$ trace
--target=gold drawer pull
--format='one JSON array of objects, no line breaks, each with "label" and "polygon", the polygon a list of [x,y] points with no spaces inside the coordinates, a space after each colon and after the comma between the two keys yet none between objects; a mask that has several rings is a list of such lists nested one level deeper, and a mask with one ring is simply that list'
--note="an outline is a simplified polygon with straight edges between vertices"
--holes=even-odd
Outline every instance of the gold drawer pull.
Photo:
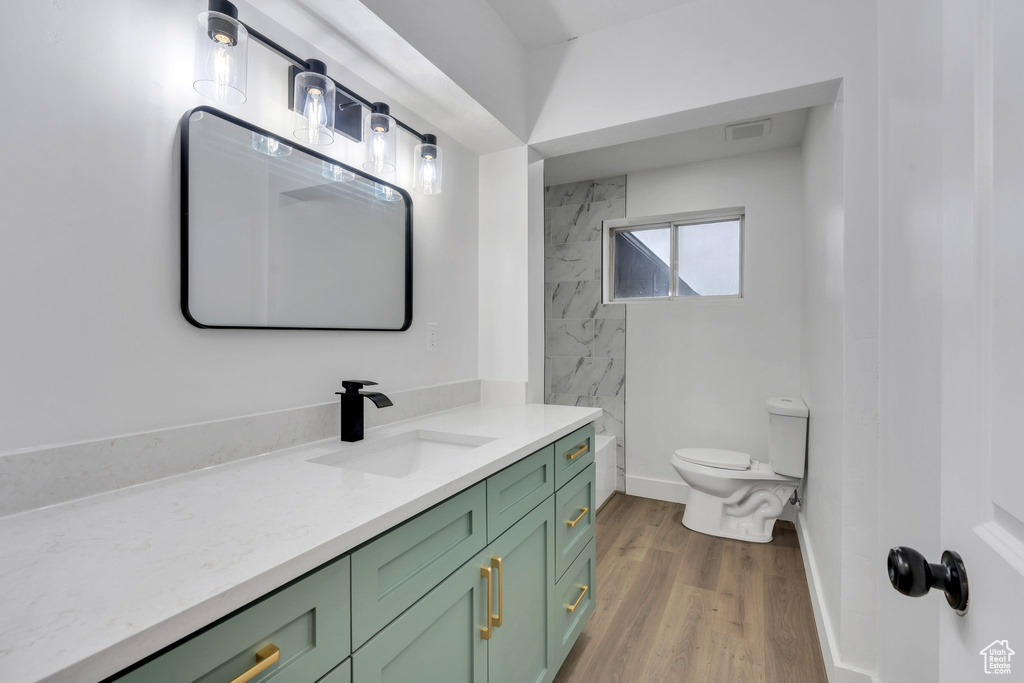
[{"label": "gold drawer pull", "polygon": [[572,605],[566,605],[567,612],[572,613],[577,609],[584,597],[587,593],[589,589],[589,586],[581,585],[582,591],[576,602]]},{"label": "gold drawer pull", "polygon": [[585,453],[589,450],[589,443],[583,443],[578,446],[576,451],[572,453],[566,453],[566,458],[569,460],[573,460],[577,458]]},{"label": "gold drawer pull", "polygon": [[265,671],[280,660],[280,649],[273,644],[269,644],[256,653],[256,664],[251,668],[231,681],[231,683],[246,683]]},{"label": "gold drawer pull", "polygon": [[493,576],[491,567],[481,567],[481,577],[487,579],[487,612],[486,614],[487,626],[481,629],[480,637],[485,640],[490,640],[493,632],[492,622],[493,618],[492,610],[493,610],[492,594],[493,588]]},{"label": "gold drawer pull", "polygon": [[566,522],[568,528],[572,528],[576,526],[587,514],[589,511],[589,507],[580,507],[581,513],[576,519]]},{"label": "gold drawer pull", "polygon": [[502,558],[498,557],[491,557],[491,567],[497,569],[498,575],[498,613],[492,616],[494,628],[501,627],[503,622],[503,575]]}]

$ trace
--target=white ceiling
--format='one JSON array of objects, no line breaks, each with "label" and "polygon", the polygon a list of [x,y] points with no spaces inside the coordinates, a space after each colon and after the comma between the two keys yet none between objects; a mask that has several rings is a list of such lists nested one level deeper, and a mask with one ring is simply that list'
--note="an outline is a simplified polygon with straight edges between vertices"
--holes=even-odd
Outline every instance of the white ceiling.
[{"label": "white ceiling", "polygon": [[572,38],[663,11],[695,0],[487,0],[527,51],[566,41]]},{"label": "white ceiling", "polygon": [[766,136],[729,142],[725,138],[725,124],[702,128],[559,156],[547,158],[544,165],[545,185],[553,185],[595,178],[609,177],[633,172],[667,167],[800,145],[803,139],[809,108],[805,108],[769,115],[772,120],[770,133]]}]

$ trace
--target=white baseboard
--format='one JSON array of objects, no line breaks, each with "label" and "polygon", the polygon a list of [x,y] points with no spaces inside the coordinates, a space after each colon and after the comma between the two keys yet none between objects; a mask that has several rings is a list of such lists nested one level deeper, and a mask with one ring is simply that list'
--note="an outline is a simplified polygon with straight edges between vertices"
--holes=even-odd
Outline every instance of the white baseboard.
[{"label": "white baseboard", "polygon": [[816,579],[818,572],[811,546],[799,515],[796,519],[796,527],[807,580],[814,617],[826,671],[829,683],[879,683],[877,676],[871,672],[843,663],[838,651],[838,645],[824,610],[824,602],[820,590],[819,583]]},{"label": "white baseboard", "polygon": [[690,489],[689,485],[682,481],[674,482],[648,478],[627,474],[625,478],[626,488],[625,493],[629,495],[684,504],[687,502]]},{"label": "white baseboard", "polygon": [[[626,475],[626,494],[636,496],[684,504],[688,501],[690,486],[682,481],[668,481],[631,475]],[[794,522],[796,518],[795,506],[787,505],[778,519]]]}]

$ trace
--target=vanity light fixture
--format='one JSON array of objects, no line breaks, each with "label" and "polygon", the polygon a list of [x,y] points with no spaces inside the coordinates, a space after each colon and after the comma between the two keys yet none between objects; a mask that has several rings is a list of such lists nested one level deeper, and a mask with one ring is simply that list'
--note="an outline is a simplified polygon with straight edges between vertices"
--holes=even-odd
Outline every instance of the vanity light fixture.
[{"label": "vanity light fixture", "polygon": [[437,142],[436,136],[431,134],[423,134],[422,143],[415,146],[413,157],[414,190],[429,195],[441,193],[442,170],[441,161],[442,151]]},{"label": "vanity light fixture", "polygon": [[[247,49],[249,36],[294,64],[289,67],[288,107],[302,118],[294,134],[298,139],[316,145],[331,145],[337,132],[355,142],[366,143],[363,167],[379,176],[396,172],[397,128],[403,129],[418,140],[414,153],[414,189],[424,194],[438,194],[441,190],[441,149],[435,135],[421,133],[391,115],[388,104],[368,100],[329,77],[324,62],[317,60],[304,60],[239,20],[237,8],[227,0],[209,0],[209,11],[200,14],[195,50],[194,87],[201,94],[216,101],[237,104],[245,103]],[[253,148],[272,156],[289,155],[292,149],[275,138],[253,136]],[[351,173],[339,166],[328,169],[325,161],[324,178],[345,182]],[[384,185],[377,185],[377,196],[390,201],[400,199],[402,194]],[[363,106],[371,111],[362,117]]]},{"label": "vanity light fixture", "polygon": [[275,157],[281,157],[290,155],[292,151],[291,147],[282,143],[276,138],[259,134],[254,132],[252,135],[252,148],[257,151],[268,156]]},{"label": "vanity light fixture", "polygon": [[363,165],[365,169],[380,175],[394,173],[396,169],[395,159],[396,135],[396,120],[390,116],[390,108],[386,103],[376,102],[372,104],[371,111],[365,116],[363,126],[363,136],[365,144],[365,159]]},{"label": "vanity light fixture", "polygon": [[327,75],[326,64],[319,60],[312,59],[307,61],[307,70],[294,76],[293,97],[294,109],[301,113],[300,125],[294,132],[296,138],[314,145],[326,145],[334,142],[335,92],[334,82]]},{"label": "vanity light fixture", "polygon": [[209,11],[199,13],[195,49],[194,72],[194,87],[197,92],[213,100],[230,104],[240,104],[246,102],[246,81],[248,30],[238,19],[237,7],[225,0],[209,0]]}]

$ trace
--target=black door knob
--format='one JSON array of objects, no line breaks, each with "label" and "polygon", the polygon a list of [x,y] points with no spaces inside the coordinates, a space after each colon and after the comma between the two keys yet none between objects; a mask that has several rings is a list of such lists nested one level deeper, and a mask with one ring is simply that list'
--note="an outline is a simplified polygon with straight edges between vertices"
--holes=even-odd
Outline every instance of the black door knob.
[{"label": "black door knob", "polygon": [[953,551],[944,551],[939,564],[928,563],[924,556],[913,548],[898,546],[890,550],[887,561],[889,579],[895,589],[902,594],[914,597],[920,597],[926,594],[934,587],[944,591],[948,604],[961,615],[965,614],[968,606],[968,584],[965,566],[959,554]]}]

